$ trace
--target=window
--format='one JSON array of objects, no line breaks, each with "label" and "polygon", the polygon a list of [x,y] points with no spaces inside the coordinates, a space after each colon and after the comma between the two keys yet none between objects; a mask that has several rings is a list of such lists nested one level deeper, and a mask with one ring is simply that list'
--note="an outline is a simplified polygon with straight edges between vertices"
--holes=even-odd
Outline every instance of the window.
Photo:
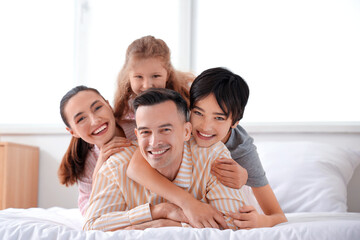
[{"label": "window", "polygon": [[72,87],[81,84],[97,88],[112,103],[116,85],[116,79],[124,61],[126,48],[133,40],[146,35],[152,35],[165,41],[172,51],[172,63],[177,69],[198,74],[209,67],[224,66],[243,77],[250,86],[250,98],[244,118],[244,122],[360,122],[360,114],[356,106],[360,101],[358,82],[360,78],[360,3],[354,0],[312,0],[296,1],[276,0],[272,1],[218,0],[135,0],[129,1],[107,0],[78,0],[72,1],[50,0],[15,0],[0,2],[0,21],[2,32],[0,44],[1,115],[0,124],[55,125],[63,126],[59,114],[59,100]]},{"label": "window", "polygon": [[114,95],[116,88],[116,82],[117,76],[124,63],[126,50],[129,44],[136,39],[148,35],[152,35],[165,41],[168,45],[172,52],[172,61],[175,66],[178,66],[180,61],[178,57],[181,51],[180,34],[180,5],[179,1],[157,0],[138,0],[128,1],[109,0],[105,1],[88,1],[89,6],[87,10],[88,18],[87,28],[86,30],[87,34],[84,40],[87,44],[87,49],[82,54],[86,53],[86,57],[85,61],[81,63],[84,67],[84,75],[79,74],[84,82],[89,86],[97,88],[112,104]]},{"label": "window", "polygon": [[210,67],[223,66],[228,68],[243,77],[250,86],[250,97],[244,117],[244,121],[251,122],[269,122],[360,121],[360,111],[356,110],[360,100],[359,88],[360,72],[360,6],[359,1],[351,0],[339,0],[335,1],[317,0],[293,1],[279,0],[269,1],[265,0],[251,1],[226,0],[222,1],[212,0],[198,0],[196,9],[194,54],[195,58],[194,70],[198,73]]},{"label": "window", "polygon": [[0,96],[1,108],[0,124],[52,124],[60,121],[59,109],[59,102],[62,94],[73,85],[73,73],[74,9],[72,1],[42,0],[14,0],[14,1],[0,1],[0,21],[2,32],[0,44],[0,66],[1,92]]}]

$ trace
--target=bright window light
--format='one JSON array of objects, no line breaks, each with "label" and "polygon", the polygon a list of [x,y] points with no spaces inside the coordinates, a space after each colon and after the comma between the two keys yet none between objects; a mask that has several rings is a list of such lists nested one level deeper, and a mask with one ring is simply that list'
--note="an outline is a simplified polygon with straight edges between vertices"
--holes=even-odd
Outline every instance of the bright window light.
[{"label": "bright window light", "polygon": [[194,47],[196,59],[194,68],[197,74],[210,67],[223,66],[228,68],[241,76],[248,82],[250,89],[250,97],[243,121],[252,122],[271,122],[360,121],[360,113],[357,106],[360,102],[359,86],[360,78],[360,2],[353,0],[339,0],[335,1],[319,0],[307,0],[299,1],[277,0],[270,1],[266,0],[249,1],[229,0],[198,0],[195,35],[196,43]]}]

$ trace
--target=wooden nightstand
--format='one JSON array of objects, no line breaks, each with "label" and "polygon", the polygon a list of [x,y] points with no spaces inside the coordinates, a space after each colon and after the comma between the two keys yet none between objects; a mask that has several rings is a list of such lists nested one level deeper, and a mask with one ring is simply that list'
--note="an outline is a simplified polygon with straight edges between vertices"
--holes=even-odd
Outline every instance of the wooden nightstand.
[{"label": "wooden nightstand", "polygon": [[0,209],[11,208],[24,208],[37,207],[38,193],[38,180],[39,158],[39,148],[31,146],[24,145],[6,142],[0,142]]}]

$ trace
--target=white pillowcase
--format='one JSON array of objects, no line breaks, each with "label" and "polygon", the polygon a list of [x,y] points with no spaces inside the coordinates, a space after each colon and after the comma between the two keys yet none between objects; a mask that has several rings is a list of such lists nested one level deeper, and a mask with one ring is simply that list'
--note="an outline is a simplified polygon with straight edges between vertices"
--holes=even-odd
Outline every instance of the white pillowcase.
[{"label": "white pillowcase", "polygon": [[256,143],[261,161],[266,172],[267,177],[272,188],[282,208],[285,213],[300,212],[347,212],[347,185],[354,171],[360,162],[360,154],[350,150],[346,150],[332,145],[312,142],[262,142]]}]

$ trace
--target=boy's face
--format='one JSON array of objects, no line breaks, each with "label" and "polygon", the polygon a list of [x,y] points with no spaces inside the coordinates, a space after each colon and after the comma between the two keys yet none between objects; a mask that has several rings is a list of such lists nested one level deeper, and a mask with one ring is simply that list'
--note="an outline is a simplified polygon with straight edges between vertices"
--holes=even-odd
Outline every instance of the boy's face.
[{"label": "boy's face", "polygon": [[233,126],[231,116],[231,115],[227,118],[225,113],[221,109],[216,100],[216,99],[213,93],[196,102],[193,109],[191,111],[190,121],[193,128],[192,133],[198,145],[202,147],[209,147],[219,141],[226,143],[231,133],[230,129],[235,127],[238,123],[237,121]]}]

